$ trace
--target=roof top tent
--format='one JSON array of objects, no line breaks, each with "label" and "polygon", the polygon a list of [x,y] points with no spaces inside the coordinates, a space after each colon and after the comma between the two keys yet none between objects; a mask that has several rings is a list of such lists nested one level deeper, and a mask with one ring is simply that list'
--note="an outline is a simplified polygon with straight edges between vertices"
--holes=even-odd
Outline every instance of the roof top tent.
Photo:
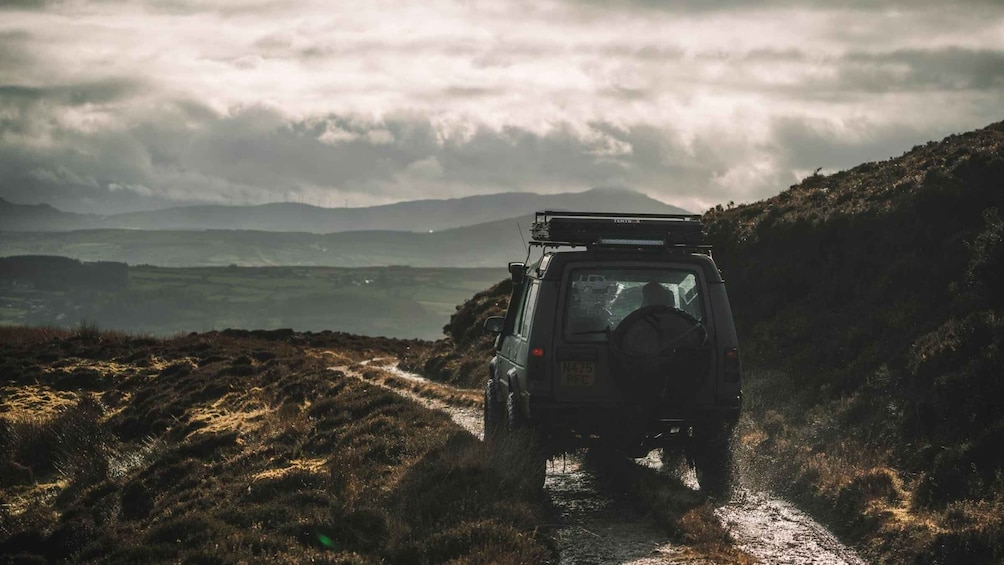
[{"label": "roof top tent", "polygon": [[553,247],[571,246],[592,248],[603,247],[618,247],[656,249],[679,248],[689,251],[698,251],[710,254],[710,246],[703,245],[703,228],[700,215],[599,213],[556,211],[541,211],[536,214],[531,230],[530,246]]}]

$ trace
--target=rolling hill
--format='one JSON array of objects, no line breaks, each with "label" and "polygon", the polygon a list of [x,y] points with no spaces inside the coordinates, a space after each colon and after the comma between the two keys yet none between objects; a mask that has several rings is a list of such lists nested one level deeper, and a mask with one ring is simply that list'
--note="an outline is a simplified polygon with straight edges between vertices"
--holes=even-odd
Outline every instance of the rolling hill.
[{"label": "rolling hill", "polygon": [[[48,206],[21,207],[1,202],[0,256],[29,255],[57,255],[85,261],[111,261],[172,267],[237,266],[324,266],[357,267],[404,265],[416,267],[494,267],[526,257],[525,243],[534,210],[551,208],[597,211],[687,213],[681,209],[627,190],[597,189],[589,191],[546,196],[526,193],[510,193],[450,200],[409,202],[373,208],[325,209],[292,204],[279,204],[256,207],[221,207],[182,208],[106,217],[67,214]],[[66,229],[75,225],[91,225],[88,229]],[[250,225],[254,229],[230,229]]]},{"label": "rolling hill", "polygon": [[325,208],[295,203],[277,203],[254,206],[232,206],[214,205],[181,207],[104,216],[63,212],[47,205],[17,205],[0,199],[0,223],[5,231],[23,231],[32,232],[110,229],[190,231],[217,230],[254,230],[258,231],[324,233],[385,230],[427,232],[485,223],[528,214],[541,209],[559,209],[593,211],[619,210],[624,212],[683,213],[687,212],[631,190],[600,188],[582,192],[551,194],[512,192],[442,200],[416,200],[380,206],[355,208]]}]

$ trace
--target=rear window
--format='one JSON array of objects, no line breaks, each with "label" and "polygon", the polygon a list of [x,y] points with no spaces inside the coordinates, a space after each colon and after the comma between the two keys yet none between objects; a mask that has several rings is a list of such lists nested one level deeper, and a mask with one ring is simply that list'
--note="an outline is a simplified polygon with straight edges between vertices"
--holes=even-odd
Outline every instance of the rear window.
[{"label": "rear window", "polygon": [[704,308],[696,271],[688,269],[591,267],[572,269],[566,280],[564,328],[565,341],[606,341],[608,332],[615,329],[620,322],[632,312],[644,306],[661,304],[682,310],[700,321],[704,319]]}]

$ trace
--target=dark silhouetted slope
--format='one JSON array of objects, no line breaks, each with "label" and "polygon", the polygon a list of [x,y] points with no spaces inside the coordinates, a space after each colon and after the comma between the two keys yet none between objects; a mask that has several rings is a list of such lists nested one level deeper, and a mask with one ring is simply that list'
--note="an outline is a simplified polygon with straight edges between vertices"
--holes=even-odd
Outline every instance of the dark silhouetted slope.
[{"label": "dark silhouetted slope", "polygon": [[750,434],[753,459],[792,486],[790,493],[832,515],[845,533],[860,536],[874,559],[893,562],[950,562],[987,563],[1004,561],[1004,449],[1004,313],[1001,309],[1004,230],[998,211],[1004,191],[1004,122],[915,148],[899,158],[863,165],[829,176],[812,176],[771,199],[730,209],[715,208],[705,215],[711,242],[726,279],[749,373],[747,405],[760,423]]}]

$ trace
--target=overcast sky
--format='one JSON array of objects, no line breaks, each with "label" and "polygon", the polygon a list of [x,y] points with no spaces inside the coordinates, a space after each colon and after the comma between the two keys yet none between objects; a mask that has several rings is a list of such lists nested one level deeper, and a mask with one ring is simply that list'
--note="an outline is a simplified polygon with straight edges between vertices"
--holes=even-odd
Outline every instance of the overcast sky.
[{"label": "overcast sky", "polygon": [[820,167],[827,173],[899,155],[915,145],[1004,120],[1004,1],[644,1],[556,0],[380,1],[163,0],[150,2],[0,1],[0,197],[19,203],[45,202],[72,211],[111,212],[196,202],[257,203],[291,200],[331,206],[355,206],[506,191],[559,192],[602,186],[626,186],[699,213],[718,203],[753,201],[778,193]]}]

